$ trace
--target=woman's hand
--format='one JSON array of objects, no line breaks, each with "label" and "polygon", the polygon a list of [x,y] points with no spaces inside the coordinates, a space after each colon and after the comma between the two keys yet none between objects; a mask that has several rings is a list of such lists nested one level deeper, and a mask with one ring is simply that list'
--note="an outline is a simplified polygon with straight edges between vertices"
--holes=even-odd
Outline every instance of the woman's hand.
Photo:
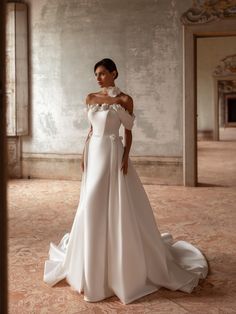
[{"label": "woman's hand", "polygon": [[123,156],[121,166],[121,170],[123,170],[123,174],[126,175],[128,171],[128,154],[124,153]]},{"label": "woman's hand", "polygon": [[81,163],[81,167],[83,173],[84,170],[84,154],[82,154]]}]

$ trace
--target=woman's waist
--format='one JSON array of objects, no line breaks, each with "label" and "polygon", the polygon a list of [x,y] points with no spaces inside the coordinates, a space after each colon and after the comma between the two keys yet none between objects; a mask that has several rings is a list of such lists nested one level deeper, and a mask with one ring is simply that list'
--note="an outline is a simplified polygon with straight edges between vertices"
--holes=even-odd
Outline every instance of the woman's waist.
[{"label": "woman's waist", "polygon": [[114,132],[102,134],[94,132],[89,136],[92,138],[101,138],[108,139],[106,138],[113,140],[119,139],[123,139],[123,137],[119,135],[120,134],[116,132],[116,133]]}]

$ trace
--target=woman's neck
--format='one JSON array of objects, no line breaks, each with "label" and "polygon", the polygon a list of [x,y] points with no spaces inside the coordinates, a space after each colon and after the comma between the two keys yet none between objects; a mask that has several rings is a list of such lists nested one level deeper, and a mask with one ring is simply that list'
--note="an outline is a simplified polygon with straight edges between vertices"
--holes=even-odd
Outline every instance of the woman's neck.
[{"label": "woman's neck", "polygon": [[120,89],[116,86],[115,85],[111,86],[103,87],[102,88],[101,90],[103,94],[111,97],[115,97],[121,93]]}]

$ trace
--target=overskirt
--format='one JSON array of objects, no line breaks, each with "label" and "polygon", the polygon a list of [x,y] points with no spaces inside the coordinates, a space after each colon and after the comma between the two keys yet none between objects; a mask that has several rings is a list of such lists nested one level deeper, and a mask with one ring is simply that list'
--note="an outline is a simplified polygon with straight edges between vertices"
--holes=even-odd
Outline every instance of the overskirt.
[{"label": "overskirt", "polygon": [[208,271],[207,261],[199,249],[186,241],[180,241],[174,242],[171,233],[160,234],[155,219],[149,200],[130,158],[128,162],[128,172],[125,176],[120,168],[124,149],[121,136],[117,133],[100,136],[92,135],[85,145],[84,158],[85,166],[81,182],[80,200],[70,232],[65,234],[58,245],[50,242],[49,259],[45,261],[44,274],[44,281],[52,286],[64,278],[72,288],[80,293],[83,292],[85,301],[95,302],[116,295],[123,304],[127,304],[162,287],[172,290],[178,290],[191,293],[198,284],[200,278],[206,278]]}]

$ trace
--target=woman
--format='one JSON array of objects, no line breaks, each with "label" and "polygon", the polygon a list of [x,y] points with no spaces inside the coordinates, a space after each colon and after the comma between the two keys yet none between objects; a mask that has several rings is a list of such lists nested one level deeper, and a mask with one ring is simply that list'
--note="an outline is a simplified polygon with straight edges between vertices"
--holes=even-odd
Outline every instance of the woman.
[{"label": "woman", "polygon": [[[101,88],[99,92],[89,94],[86,99],[86,112],[91,125],[86,141],[81,164],[82,174],[80,200],[70,234],[66,233],[57,246],[50,242],[49,259],[45,262],[44,275],[44,281],[52,286],[64,278],[72,288],[80,293],[84,293],[84,300],[94,302],[116,295],[123,304],[127,304],[162,287],[191,293],[198,284],[200,278],[206,278],[208,271],[207,261],[199,250],[188,242],[182,241],[173,242],[172,236],[168,233],[160,234],[147,196],[139,178],[129,158],[129,153],[132,141],[132,129],[135,118],[132,98],[119,90],[114,82],[118,75],[115,63],[110,59],[106,58],[98,62],[94,67],[94,71],[97,81]],[[121,123],[125,129],[125,145],[123,145],[122,138],[119,134]]]}]

